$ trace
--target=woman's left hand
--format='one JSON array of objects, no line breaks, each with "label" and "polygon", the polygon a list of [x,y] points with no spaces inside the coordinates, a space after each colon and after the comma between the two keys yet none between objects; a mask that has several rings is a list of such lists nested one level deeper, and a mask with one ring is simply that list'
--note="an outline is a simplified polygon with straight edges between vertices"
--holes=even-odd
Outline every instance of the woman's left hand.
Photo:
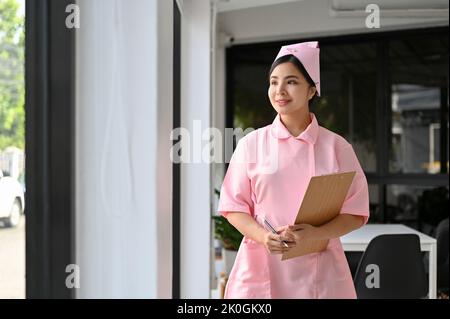
[{"label": "woman's left hand", "polygon": [[291,236],[295,238],[295,242],[298,243],[305,240],[317,240],[322,239],[320,232],[320,228],[309,224],[299,224],[297,225],[290,225],[289,228],[285,231],[287,236]]}]

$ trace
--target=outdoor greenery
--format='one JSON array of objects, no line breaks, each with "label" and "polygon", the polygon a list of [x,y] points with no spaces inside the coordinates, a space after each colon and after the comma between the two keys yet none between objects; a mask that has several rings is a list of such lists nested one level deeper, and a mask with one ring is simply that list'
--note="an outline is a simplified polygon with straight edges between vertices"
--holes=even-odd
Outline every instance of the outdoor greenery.
[{"label": "outdoor greenery", "polygon": [[24,29],[24,17],[19,14],[19,3],[15,0],[0,0],[0,151],[8,146],[13,146],[24,149],[24,129],[25,115],[24,104],[25,100],[24,73],[24,42],[25,38]]},{"label": "outdoor greenery", "polygon": [[212,216],[214,223],[214,237],[222,242],[223,248],[233,250],[238,250],[241,242],[244,236],[233,226],[229,223],[227,219],[221,216]]}]

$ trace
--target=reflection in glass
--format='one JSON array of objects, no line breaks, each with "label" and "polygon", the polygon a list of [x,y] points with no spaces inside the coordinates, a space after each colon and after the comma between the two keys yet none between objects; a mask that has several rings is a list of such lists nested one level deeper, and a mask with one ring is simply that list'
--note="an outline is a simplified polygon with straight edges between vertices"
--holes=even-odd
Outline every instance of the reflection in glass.
[{"label": "reflection in glass", "polygon": [[25,43],[24,22],[25,0],[12,0],[10,1],[0,1],[0,299],[7,298],[25,298],[25,220],[24,216],[25,180],[25,110],[24,51]]},{"label": "reflection in glass", "polygon": [[392,136],[390,170],[394,172],[421,173],[440,173],[440,89],[414,85],[401,84],[392,86]]},{"label": "reflection in glass", "polygon": [[[376,172],[376,156],[375,152],[376,140],[376,47],[374,43],[366,43],[356,44],[328,44],[321,45],[321,73],[322,96],[310,107],[310,111],[315,113],[320,124],[326,128],[343,136],[352,144],[364,170],[368,172]],[[232,83],[233,119],[234,127],[246,128],[251,127],[258,128],[272,123],[276,113],[271,105],[267,95],[268,85],[268,72],[279,47],[243,47],[232,51],[233,62],[232,66],[233,70],[230,75],[230,83]]]},{"label": "reflection in glass", "polygon": [[384,222],[383,217],[381,214],[379,202],[379,186],[375,184],[369,184],[369,196],[370,216],[368,222],[369,223],[382,223]]},{"label": "reflection in glass", "polygon": [[440,135],[441,110],[443,101],[447,91],[448,67],[448,38],[436,35],[428,37],[406,37],[400,40],[392,41],[389,47],[389,51],[391,75],[391,138],[389,168],[390,172],[397,173],[424,173],[435,174],[441,172],[440,161],[441,154]]},{"label": "reflection in glass", "polygon": [[417,186],[415,185],[388,185],[386,193],[386,205],[389,222],[394,223],[402,223],[419,230],[431,233],[440,221],[448,216],[448,203],[449,198],[448,191],[448,187]]},{"label": "reflection in glass", "polygon": [[376,172],[376,71],[376,43],[353,44],[329,45],[322,45],[321,50],[321,73],[323,95],[312,108],[322,125],[346,138],[352,145],[365,172]]},{"label": "reflection in glass", "polygon": [[272,123],[276,113],[270,103],[268,96],[268,73],[275,54],[275,48],[267,47],[263,48],[242,48],[233,52],[234,61],[231,82],[233,86],[232,98],[233,102],[233,126],[245,129],[250,127],[255,128],[259,128]]}]

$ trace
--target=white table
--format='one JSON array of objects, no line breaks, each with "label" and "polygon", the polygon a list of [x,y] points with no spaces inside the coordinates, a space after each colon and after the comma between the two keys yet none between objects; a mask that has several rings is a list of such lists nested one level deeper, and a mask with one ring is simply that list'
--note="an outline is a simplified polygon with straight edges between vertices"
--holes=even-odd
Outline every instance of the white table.
[{"label": "white table", "polygon": [[408,234],[412,233],[418,235],[420,239],[421,250],[429,253],[429,293],[428,295],[430,299],[436,299],[437,292],[436,288],[437,280],[437,243],[435,239],[409,227],[402,224],[366,224],[366,225],[340,238],[344,251],[365,251],[366,248],[371,240],[378,235],[387,234]]}]

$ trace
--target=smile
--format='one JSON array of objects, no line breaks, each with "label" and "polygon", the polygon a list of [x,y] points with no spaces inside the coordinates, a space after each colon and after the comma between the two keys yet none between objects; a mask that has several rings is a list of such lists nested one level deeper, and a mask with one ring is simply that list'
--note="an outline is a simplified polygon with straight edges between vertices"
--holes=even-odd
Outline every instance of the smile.
[{"label": "smile", "polygon": [[281,106],[288,104],[291,100],[276,100],[277,104]]}]

